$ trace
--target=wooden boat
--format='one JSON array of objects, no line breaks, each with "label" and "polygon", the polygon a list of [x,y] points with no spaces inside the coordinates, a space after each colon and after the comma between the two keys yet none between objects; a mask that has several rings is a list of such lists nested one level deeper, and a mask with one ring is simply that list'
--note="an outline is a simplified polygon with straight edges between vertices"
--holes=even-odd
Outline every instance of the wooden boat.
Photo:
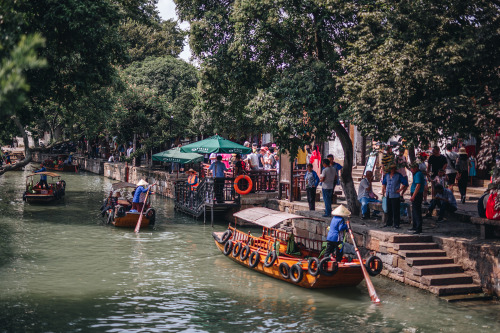
[{"label": "wooden boat", "polygon": [[285,231],[273,228],[285,220],[294,219],[307,219],[307,217],[280,212],[260,207],[256,207],[240,211],[233,215],[237,218],[263,226],[263,234],[256,236],[242,232],[231,226],[224,232],[214,232],[213,236],[217,247],[222,253],[234,261],[244,266],[280,280],[288,282],[304,288],[323,288],[357,286],[364,278],[360,264],[365,264],[371,276],[379,274],[382,269],[382,261],[377,257],[372,257],[362,263],[357,259],[351,259],[344,256],[339,264],[328,258],[319,259],[323,241],[294,236],[291,241],[297,243],[300,253],[292,254],[286,254],[288,243],[292,234]]},{"label": "wooden boat", "polygon": [[[65,172],[78,172],[79,166],[75,164],[54,164],[54,162],[51,157],[50,159],[45,160],[43,163],[46,169],[50,171]],[[63,155],[58,155],[57,159],[59,160],[60,159],[65,160],[67,159],[69,155],[61,154]]]},{"label": "wooden boat", "polygon": [[[26,181],[26,190],[23,195],[23,200],[29,203],[47,203],[55,201],[61,199],[65,196],[65,192],[66,182],[60,179],[60,175],[52,172],[39,172],[27,176]],[[39,183],[34,184],[33,176],[39,176],[44,175],[51,177],[52,182],[48,183],[50,189],[42,189]]]},{"label": "wooden boat", "polygon": [[[118,199],[115,206],[110,201],[111,197],[104,200],[102,208],[108,224],[111,224],[117,227],[124,227],[135,228],[141,214],[141,211],[131,211],[132,203],[124,199]],[[141,228],[144,228],[155,223],[156,214],[154,208],[150,208],[150,201],[148,197],[148,202],[147,202],[143,212],[143,217],[141,223]],[[122,182],[112,184],[112,188],[111,192],[117,191],[123,189],[131,188],[135,189],[137,185],[132,183]]]}]

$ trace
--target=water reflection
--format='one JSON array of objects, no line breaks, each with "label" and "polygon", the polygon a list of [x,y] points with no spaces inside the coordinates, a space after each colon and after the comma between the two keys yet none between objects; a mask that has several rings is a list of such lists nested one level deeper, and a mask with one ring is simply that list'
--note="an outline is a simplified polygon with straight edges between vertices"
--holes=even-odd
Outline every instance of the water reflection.
[{"label": "water reflection", "polygon": [[[449,304],[427,293],[378,276],[373,281],[383,302],[383,306],[372,306],[363,282],[358,287],[326,290],[305,290],[252,271],[228,259],[214,246],[211,227],[174,212],[171,201],[155,196],[152,201],[158,213],[157,226],[143,230],[137,235],[131,230],[104,225],[98,209],[113,181],[90,174],[63,174],[68,186],[64,203],[47,207],[28,205],[21,200],[24,183],[23,173],[19,172],[0,177],[0,310],[0,331],[10,332],[27,331],[92,331],[99,332],[138,331],[151,332],[174,331],[253,331],[306,332],[317,331],[340,332],[461,332],[489,332],[500,329],[499,320],[500,307],[471,304]],[[224,230],[227,223],[219,223],[214,230]]]}]

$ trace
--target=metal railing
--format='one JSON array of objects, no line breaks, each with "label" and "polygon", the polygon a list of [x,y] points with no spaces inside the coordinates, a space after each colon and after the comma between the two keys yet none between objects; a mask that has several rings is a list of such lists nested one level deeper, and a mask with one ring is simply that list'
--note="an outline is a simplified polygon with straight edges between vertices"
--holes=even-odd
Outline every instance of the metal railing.
[{"label": "metal railing", "polygon": [[234,178],[225,178],[221,181],[215,181],[211,178],[203,178],[195,189],[191,189],[191,186],[185,181],[177,181],[175,184],[175,208],[197,217],[201,216],[203,214],[205,205],[211,205],[215,206],[224,204],[225,203],[239,203],[240,199],[240,195],[234,190]]}]

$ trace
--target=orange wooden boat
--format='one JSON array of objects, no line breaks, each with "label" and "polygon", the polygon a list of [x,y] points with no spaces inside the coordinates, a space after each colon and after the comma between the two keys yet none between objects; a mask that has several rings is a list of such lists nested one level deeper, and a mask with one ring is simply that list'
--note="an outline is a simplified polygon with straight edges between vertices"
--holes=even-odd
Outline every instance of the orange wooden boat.
[{"label": "orange wooden boat", "polygon": [[[108,206],[108,199],[105,199],[103,205],[108,224],[111,224],[117,227],[122,227],[135,228],[142,212],[131,210],[132,203],[126,200],[120,199],[117,201],[117,205],[112,208]],[[145,207],[141,224],[141,229],[155,224],[156,215],[154,208],[150,208],[150,200],[148,200]],[[134,188],[138,186],[136,184],[124,182],[120,182],[112,185],[112,192],[122,189],[129,188]]]},{"label": "orange wooden boat", "polygon": [[[29,203],[47,203],[55,201],[61,199],[65,196],[65,192],[66,182],[60,179],[60,175],[52,172],[39,172],[27,176],[26,181],[26,190],[23,194],[23,200]],[[34,184],[33,176],[39,176],[44,175],[48,176],[52,178],[52,182],[48,184],[50,189],[42,189],[39,183]],[[53,180],[57,177],[57,181]]]},{"label": "orange wooden boat", "polygon": [[[225,232],[213,232],[216,245],[222,253],[234,261],[244,266],[280,280],[285,281],[306,288],[323,288],[357,286],[364,278],[359,260],[345,257],[339,263],[332,262],[330,258],[319,259],[323,241],[294,236],[292,241],[296,241],[300,253],[290,254],[286,253],[292,233],[272,228],[285,220],[294,219],[307,219],[307,217],[280,212],[260,207],[256,207],[240,211],[233,215],[237,218],[263,226],[263,234],[256,236],[229,227]],[[366,267],[371,276],[379,274],[382,269],[382,261],[374,256],[362,262]]]}]

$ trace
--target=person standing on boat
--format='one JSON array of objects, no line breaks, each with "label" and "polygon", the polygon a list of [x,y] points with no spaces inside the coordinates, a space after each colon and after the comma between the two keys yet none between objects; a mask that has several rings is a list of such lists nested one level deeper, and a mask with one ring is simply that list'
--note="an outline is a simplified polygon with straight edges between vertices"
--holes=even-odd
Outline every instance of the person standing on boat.
[{"label": "person standing on boat", "polygon": [[[332,212],[333,216],[329,229],[327,237],[327,247],[324,256],[326,259],[328,256],[332,256],[332,257],[332,261],[341,261],[342,257],[342,253],[339,248],[340,240],[339,241],[341,231],[347,230],[347,226],[344,219],[345,217],[349,217],[351,213],[349,210],[342,205],[340,205]],[[336,254],[335,257],[331,255]]]},{"label": "person standing on boat", "polygon": [[[41,175],[40,178],[39,185],[40,183],[40,188],[43,189],[43,185],[45,185],[45,186],[48,191],[49,187],[47,181],[47,176],[45,175]],[[46,171],[45,166],[44,168],[43,164],[40,164],[40,168],[41,167],[39,170],[35,171],[35,173],[44,172]]]},{"label": "person standing on boat", "polygon": [[144,203],[144,197],[142,194],[147,192],[149,190],[148,183],[145,181],[141,179],[137,185],[139,186],[135,189],[132,205],[132,210],[136,210],[141,213]]}]

